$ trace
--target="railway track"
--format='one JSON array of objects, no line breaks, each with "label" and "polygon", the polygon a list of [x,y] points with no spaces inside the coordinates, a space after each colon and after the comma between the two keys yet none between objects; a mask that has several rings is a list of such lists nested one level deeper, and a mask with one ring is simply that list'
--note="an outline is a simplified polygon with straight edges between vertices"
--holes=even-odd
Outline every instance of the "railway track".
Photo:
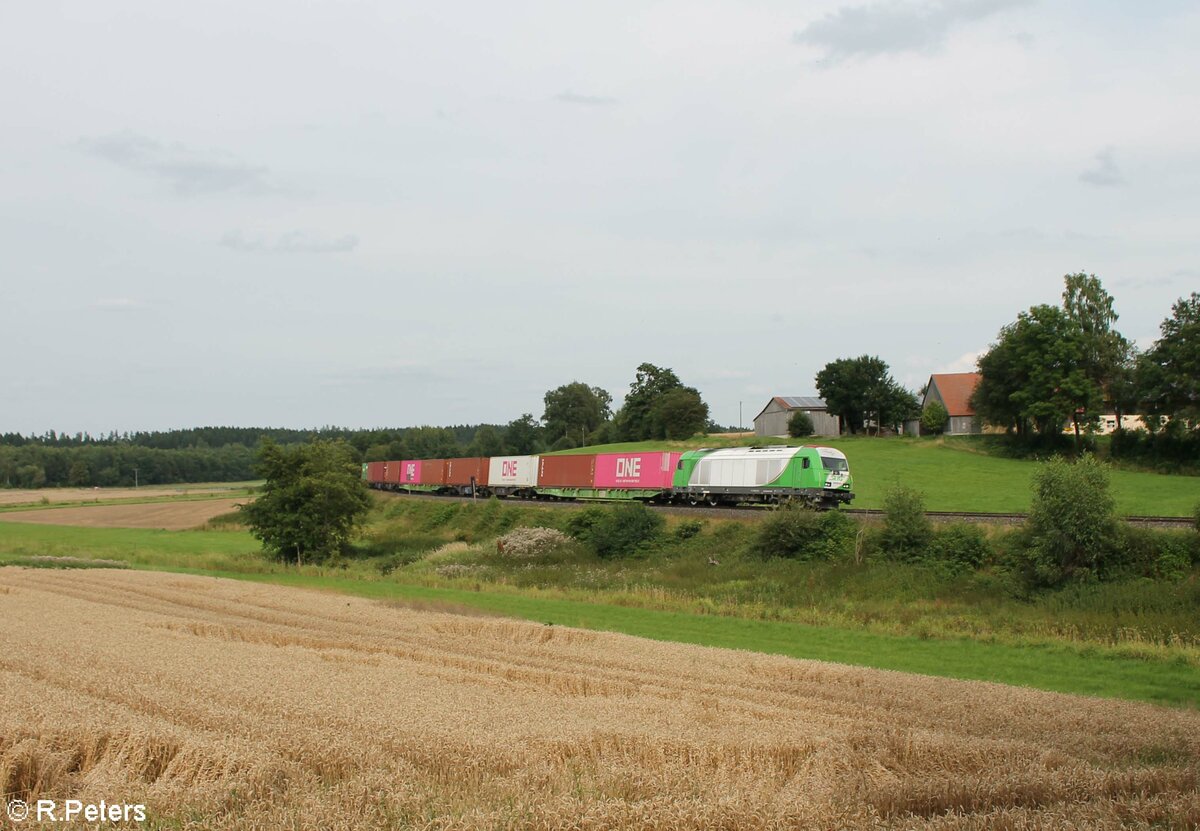
[{"label": "railway track", "polygon": [[[751,519],[767,516],[773,507],[761,505],[720,506],[704,506],[662,505],[650,503],[648,507],[664,513],[695,517],[732,518]],[[1018,525],[1025,521],[1027,515],[1023,513],[1009,513],[930,511],[925,514],[931,521],[940,523],[959,522],[1005,525]],[[1187,517],[1142,516],[1124,516],[1123,520],[1131,524],[1146,527],[1173,528],[1189,528],[1195,520]],[[467,502],[480,501],[471,497],[423,494],[408,494],[391,491],[376,491],[391,497],[428,500]],[[582,509],[596,503],[592,501],[579,502],[546,500],[531,501],[511,500],[513,504],[542,506],[563,509]],[[885,513],[879,509],[839,508],[842,512],[871,521],[880,521]],[[601,504],[615,504],[615,500]]]}]

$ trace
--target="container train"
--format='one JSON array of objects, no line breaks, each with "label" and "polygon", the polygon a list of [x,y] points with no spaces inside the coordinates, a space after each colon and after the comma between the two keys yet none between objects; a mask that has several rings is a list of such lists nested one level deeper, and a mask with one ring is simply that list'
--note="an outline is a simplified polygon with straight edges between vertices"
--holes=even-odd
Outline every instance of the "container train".
[{"label": "container train", "polygon": [[700,449],[683,452],[650,452],[461,458],[364,462],[361,476],[371,488],[404,492],[489,496],[507,498],[585,500],[633,500],[717,506],[723,504],[796,502],[819,508],[833,508],[853,500],[852,479],[845,454],[833,448],[817,446],[772,446],[719,449]]}]

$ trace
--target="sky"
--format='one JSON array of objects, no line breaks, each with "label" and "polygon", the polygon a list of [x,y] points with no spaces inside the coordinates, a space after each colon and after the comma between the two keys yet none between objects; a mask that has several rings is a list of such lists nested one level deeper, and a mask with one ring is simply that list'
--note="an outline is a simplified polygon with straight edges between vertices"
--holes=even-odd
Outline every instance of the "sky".
[{"label": "sky", "polygon": [[875,353],[913,390],[935,371],[969,371],[1003,326],[1033,304],[1059,302],[1064,273],[1095,273],[1114,297],[1122,333],[1148,347],[1176,299],[1200,288],[1200,14],[1198,4],[997,0],[897,2],[458,2],[42,2],[0,4],[0,433],[153,430],[205,425],[369,427],[509,421],[528,411],[540,417],[544,392],[575,379],[609,390],[618,404],[642,361],[668,367],[700,391],[720,424],[748,424],[772,395],[811,395],[819,368],[838,358]]}]

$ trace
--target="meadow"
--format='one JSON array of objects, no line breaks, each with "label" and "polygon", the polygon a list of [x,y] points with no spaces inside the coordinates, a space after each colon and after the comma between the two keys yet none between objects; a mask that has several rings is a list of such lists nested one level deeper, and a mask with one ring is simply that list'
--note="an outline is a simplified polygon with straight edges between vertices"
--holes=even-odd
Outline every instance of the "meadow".
[{"label": "meadow", "polygon": [[[762,444],[818,444],[838,448],[847,455],[854,480],[854,508],[880,508],[887,489],[899,483],[924,493],[927,510],[1007,513],[1028,511],[1031,497],[1030,482],[1036,463],[1029,460],[1004,458],[990,454],[988,445],[974,437],[937,438],[871,437],[853,437],[794,439],[760,438],[753,441]],[[1200,500],[1200,476],[1157,473],[1119,468],[1111,471],[1111,488],[1120,514],[1140,516],[1191,516]],[[668,450],[679,451],[701,447],[737,447],[751,441],[743,437],[727,438],[716,435],[684,441],[649,441],[601,445],[562,452],[571,454]]]},{"label": "meadow", "polygon": [[106,569],[56,570],[0,568],[0,766],[0,789],[18,798],[144,803],[148,828],[439,829],[843,829],[1193,828],[1200,813],[1200,716],[1197,712],[640,639],[537,623],[432,611],[416,605],[195,576]]}]

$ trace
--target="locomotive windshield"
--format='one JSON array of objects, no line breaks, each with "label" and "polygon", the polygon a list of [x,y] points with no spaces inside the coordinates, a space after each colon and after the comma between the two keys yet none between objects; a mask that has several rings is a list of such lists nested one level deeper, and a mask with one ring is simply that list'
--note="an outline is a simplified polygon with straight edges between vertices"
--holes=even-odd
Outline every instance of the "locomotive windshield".
[{"label": "locomotive windshield", "polygon": [[832,456],[822,455],[820,457],[824,468],[828,471],[848,471],[848,466],[846,459]]}]

